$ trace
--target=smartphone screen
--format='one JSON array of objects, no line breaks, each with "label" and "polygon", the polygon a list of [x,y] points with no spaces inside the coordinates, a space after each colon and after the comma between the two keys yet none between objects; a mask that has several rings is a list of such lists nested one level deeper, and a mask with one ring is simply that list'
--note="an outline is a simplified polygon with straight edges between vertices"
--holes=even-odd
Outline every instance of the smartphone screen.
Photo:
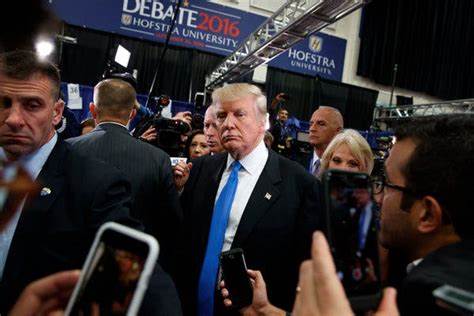
[{"label": "smartphone screen", "polygon": [[365,174],[330,170],[324,175],[327,222],[327,229],[328,237],[334,257],[337,273],[349,298],[377,296],[372,303],[377,304],[377,298],[381,291],[380,278],[378,235],[378,207],[373,199],[369,176]]},{"label": "smartphone screen", "polygon": [[79,286],[78,293],[71,310],[71,315],[126,315],[129,310],[130,305],[133,298],[146,261],[149,254],[149,245],[145,242],[111,229],[105,229],[101,235],[88,266],[83,271],[83,280]]},{"label": "smartphone screen", "polygon": [[244,257],[243,250],[238,248],[221,253],[221,266],[223,278],[230,295],[232,302],[233,308],[241,308],[252,304],[253,290],[250,279],[247,273],[247,268]]}]

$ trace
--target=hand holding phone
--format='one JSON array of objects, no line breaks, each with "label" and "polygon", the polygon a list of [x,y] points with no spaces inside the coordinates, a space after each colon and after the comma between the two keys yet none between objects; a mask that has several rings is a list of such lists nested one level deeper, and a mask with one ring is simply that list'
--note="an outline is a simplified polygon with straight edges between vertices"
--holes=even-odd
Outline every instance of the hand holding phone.
[{"label": "hand holding phone", "polygon": [[377,225],[378,221],[378,213],[377,204],[373,201],[370,178],[367,174],[342,171],[338,170],[329,170],[323,175],[324,191],[326,210],[326,231],[333,255],[338,275],[354,310],[365,311],[376,307],[381,296],[380,272],[378,250],[379,250]]},{"label": "hand holding phone", "polygon": [[159,249],[157,241],[151,236],[116,223],[110,222],[103,225],[97,234],[82,271],[80,279],[74,290],[66,310],[66,315],[136,315],[139,309],[151,275],[158,257]]},{"label": "hand holding phone", "polygon": [[248,275],[247,268],[243,251],[241,248],[236,248],[222,253],[220,260],[223,278],[226,286],[231,296],[232,302],[232,306],[238,309],[252,304],[253,292],[252,284]]}]

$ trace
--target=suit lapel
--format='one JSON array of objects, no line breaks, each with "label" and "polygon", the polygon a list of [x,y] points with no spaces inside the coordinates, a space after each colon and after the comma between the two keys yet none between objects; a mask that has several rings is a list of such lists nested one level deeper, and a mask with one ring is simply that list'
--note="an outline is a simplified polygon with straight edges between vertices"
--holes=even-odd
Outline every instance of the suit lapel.
[{"label": "suit lapel", "polygon": [[[5,265],[2,283],[14,282],[18,275],[22,271],[24,264],[34,264],[24,260],[25,254],[28,250],[23,248],[24,241],[24,237],[36,232],[46,233],[47,227],[41,224],[46,222],[45,218],[51,206],[63,189],[64,185],[64,175],[60,173],[67,153],[67,149],[63,141],[59,140],[58,141],[41,171],[37,179],[40,184],[43,193],[40,193],[33,197],[28,197],[23,207],[21,215],[14,234]],[[39,236],[35,233],[34,236]]]},{"label": "suit lapel", "polygon": [[281,181],[279,166],[278,157],[274,152],[269,151],[269,156],[266,164],[258,180],[247,204],[241,219],[233,242],[232,247],[240,247],[248,237],[259,220],[270,208],[278,199],[280,195],[278,185]]}]

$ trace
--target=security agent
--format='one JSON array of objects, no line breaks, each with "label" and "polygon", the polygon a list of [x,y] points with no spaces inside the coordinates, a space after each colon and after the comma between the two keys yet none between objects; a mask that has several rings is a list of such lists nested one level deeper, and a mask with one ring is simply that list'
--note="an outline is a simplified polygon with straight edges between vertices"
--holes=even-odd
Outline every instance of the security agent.
[{"label": "security agent", "polygon": [[90,106],[90,111],[97,125],[93,131],[85,135],[68,140],[77,151],[85,155],[99,159],[115,167],[124,173],[131,184],[131,191],[133,202],[131,209],[131,214],[143,223],[146,231],[156,237],[160,244],[160,261],[167,270],[171,269],[174,247],[181,224],[182,216],[179,200],[172,178],[170,159],[166,153],[158,148],[131,136],[128,131],[127,125],[133,118],[136,112],[135,106],[136,94],[135,89],[128,83],[119,79],[107,79],[98,83],[94,89],[94,99]]},{"label": "security agent", "polygon": [[41,186],[39,194],[30,196],[22,203],[4,231],[0,233],[0,311],[4,312],[12,305],[23,288],[32,281],[57,271],[81,267],[97,229],[105,221],[117,221],[137,227],[140,226],[129,217],[130,195],[130,188],[128,183],[115,168],[81,155],[74,151],[56,135],[54,127],[62,118],[63,104],[59,99],[59,89],[60,79],[58,69],[50,63],[38,61],[35,53],[24,51],[14,51],[9,53],[0,54],[0,141],[2,156],[9,162],[14,161],[20,164]]}]

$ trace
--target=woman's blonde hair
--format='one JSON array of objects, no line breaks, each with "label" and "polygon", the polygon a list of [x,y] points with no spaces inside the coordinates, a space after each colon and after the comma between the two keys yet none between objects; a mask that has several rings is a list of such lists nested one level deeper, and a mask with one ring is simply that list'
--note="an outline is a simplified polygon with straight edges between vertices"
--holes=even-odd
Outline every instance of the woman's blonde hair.
[{"label": "woman's blonde hair", "polygon": [[374,164],[374,157],[371,149],[367,141],[360,133],[355,130],[351,129],[346,129],[335,136],[326,149],[323,154],[321,161],[321,167],[319,173],[320,175],[328,169],[329,163],[336,150],[340,145],[344,144],[348,146],[351,153],[361,164],[361,171],[370,175],[372,171]]}]

